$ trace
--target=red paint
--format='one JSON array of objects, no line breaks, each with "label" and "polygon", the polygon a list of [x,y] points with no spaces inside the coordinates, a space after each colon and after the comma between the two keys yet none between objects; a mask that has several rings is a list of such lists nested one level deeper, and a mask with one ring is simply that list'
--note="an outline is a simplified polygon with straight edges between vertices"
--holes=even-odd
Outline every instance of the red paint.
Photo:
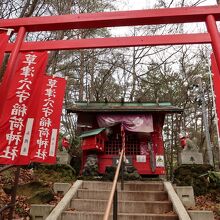
[{"label": "red paint", "polygon": [[67,151],[69,149],[70,145],[69,140],[65,137],[63,137],[62,140],[62,147],[64,147]]},{"label": "red paint", "polygon": [[96,150],[102,152],[106,149],[104,149],[104,144],[106,140],[106,136],[104,131],[99,134],[92,136],[83,138],[83,141],[81,146],[83,151],[86,150]]},{"label": "red paint", "polygon": [[[6,49],[7,43],[8,45],[8,40],[9,36],[8,36],[6,31],[0,33],[0,40],[1,38],[0,43],[0,69],[2,65],[2,64]],[[4,101],[5,95],[5,93],[7,89],[8,85],[6,82],[8,80],[5,78],[9,77],[8,74],[6,75],[4,75],[4,82],[5,82],[4,84],[2,80],[0,83],[0,101],[1,105],[0,112],[0,119],[1,117],[1,112],[3,108],[2,107],[5,100]]]},{"label": "red paint", "polygon": [[207,28],[210,34],[212,46],[214,53],[217,65],[219,70],[220,70],[220,38],[218,29],[216,23],[215,17],[212,15],[208,15],[206,21]]},{"label": "red paint", "polygon": [[211,56],[212,66],[211,64],[212,68],[213,78],[213,85],[215,93],[215,97],[216,111],[218,119],[218,128],[220,129],[220,100],[220,77],[219,70],[216,63],[216,60],[213,54]]},{"label": "red paint", "polygon": [[[82,170],[86,161],[87,155],[96,153],[98,156],[98,167],[100,175],[105,173],[106,167],[113,166],[113,157],[120,155],[117,153],[121,147],[114,140],[115,146],[111,146],[113,147],[112,151],[105,149],[105,151],[101,151],[98,149],[96,149],[96,136],[86,137],[88,138],[83,139],[83,142],[81,146],[83,151],[83,157]],[[132,156],[132,161],[133,165],[137,170],[139,174],[144,175],[165,175],[165,167],[157,167],[153,173],[150,163],[150,153],[148,149],[145,153],[141,153],[140,148],[142,142],[147,142],[147,135],[140,138],[137,137],[139,141],[139,145],[133,149],[139,148],[139,150],[133,151],[128,151],[126,150],[129,144],[126,140],[125,145],[125,151],[129,153],[125,154],[128,156]],[[154,153],[154,159],[156,162],[156,155],[160,155],[164,156],[164,148],[162,136],[162,129],[164,121],[164,113],[153,113],[154,130],[151,134],[152,145]],[[146,162],[138,162],[137,157],[135,157],[139,155],[146,156]],[[119,127],[115,126],[111,128],[112,132],[118,133]],[[128,132],[124,139],[129,140],[127,135],[131,135],[136,132]],[[121,138],[119,135],[117,140]],[[117,148],[118,150],[114,149]]]},{"label": "red paint", "polygon": [[[147,162],[145,163],[141,163],[136,161],[136,157],[134,156],[132,156],[132,159],[133,165],[137,170],[139,174],[144,175],[164,175],[165,173],[165,168],[160,167],[156,168],[155,172],[153,173],[151,170],[150,163],[150,159],[151,158],[147,157]],[[112,160],[113,156],[119,156],[117,155],[107,155],[103,154],[102,156],[101,153],[98,157],[99,161],[98,166],[99,164],[99,173],[104,174],[105,172],[106,167],[111,166],[112,166]]]},{"label": "red paint", "polygon": [[0,54],[0,67],[1,69],[1,65],[4,57],[6,47],[8,43],[8,41],[9,35],[7,35],[7,31],[3,31],[2,33],[0,29],[0,39],[1,39],[0,42],[0,49],[1,47]]},{"label": "red paint", "polygon": [[[22,165],[29,164],[30,162],[29,152],[32,150],[30,143],[31,129],[33,125],[30,122],[28,127],[27,124],[29,119],[32,122],[36,115],[37,108],[34,107],[33,104],[37,105],[37,98],[39,98],[39,88],[36,84],[40,83],[39,78],[42,74],[42,70],[46,67],[47,59],[47,53],[37,52],[33,53],[20,53],[20,58],[16,61],[18,62],[13,79],[10,83],[10,86],[7,93],[4,98],[5,100],[5,107],[2,111],[2,116],[0,119],[0,164],[9,164]],[[29,57],[32,55],[33,59]],[[30,129],[26,130],[29,126]]]},{"label": "red paint", "polygon": [[30,153],[30,157],[32,162],[36,162],[52,164],[56,164],[56,155],[58,139],[60,124],[60,119],[62,111],[63,100],[65,92],[66,82],[64,78],[55,77],[43,75],[40,80],[41,86],[38,97],[35,96],[35,103],[37,99],[37,104],[33,104],[32,109],[35,113],[34,116],[35,122],[32,134],[31,143],[31,147],[32,149]]},{"label": "red paint", "polygon": [[[17,65],[16,65],[18,60],[20,48],[24,39],[26,32],[25,28],[24,27],[20,27],[19,30],[16,40],[16,41],[12,50],[9,61],[8,62],[6,70],[4,75],[2,85],[1,83],[1,88],[0,93],[1,91],[0,100],[1,105],[0,112],[0,119],[4,108],[5,102],[5,96],[7,96],[12,79],[14,79],[15,75],[14,76],[15,72]],[[3,94],[4,96],[1,95]]]},{"label": "red paint", "polygon": [[186,138],[184,137],[180,139],[180,143],[182,148],[184,149],[186,145]]},{"label": "red paint", "polygon": [[[165,9],[139,10],[135,11],[109,12],[88,14],[68,15],[26,18],[10,19],[0,19],[0,28],[13,28],[15,32],[18,32],[17,38],[15,44],[8,44],[7,49],[8,52],[12,52],[7,69],[7,74],[5,74],[7,85],[13,81],[11,80],[14,76],[14,71],[16,67],[16,61],[20,51],[45,50],[69,50],[84,49],[109,48],[139,46],[177,45],[182,44],[195,44],[212,43],[212,45],[219,69],[220,69],[220,39],[218,30],[215,22],[220,20],[220,6],[205,6],[203,7],[167,8]],[[100,39],[85,39],[64,41],[28,42],[23,42],[26,31],[28,32],[43,31],[96,28],[124,26],[147,25],[169,24],[180,23],[188,23],[191,22],[206,22],[209,34],[205,33],[194,34],[174,35],[151,36],[135,37],[106,38]],[[155,124],[155,130],[151,135],[155,152],[157,154],[163,155],[164,151],[162,137],[162,128],[161,123]],[[134,158],[133,160],[135,165],[140,173],[145,172],[149,175],[148,165],[139,164]],[[100,162],[100,172],[104,170],[105,166],[109,164],[109,159],[101,159]],[[164,168],[157,168],[154,174],[159,174],[164,173]],[[87,149],[83,156],[83,161],[87,153]],[[7,94],[9,89],[7,89],[4,94]],[[3,106],[4,109],[4,100],[2,100]],[[103,158],[107,155],[102,155]]]},{"label": "red paint", "polygon": [[211,14],[212,14],[218,22],[220,19],[220,7],[216,6],[204,6],[202,7],[185,7],[177,8],[155,9],[146,10],[126,11],[109,12],[93,13],[88,14],[86,13],[71,15],[51,16],[47,16],[37,17],[0,20],[0,27],[5,28],[13,28],[16,32],[22,26],[26,28],[28,32],[41,31],[61,30],[74,29],[80,29],[101,28],[106,27],[127,26],[142,25],[165,24],[181,23],[198,22],[205,22],[206,17]]},{"label": "red paint", "polygon": [[[5,28],[14,28],[16,32],[21,27],[25,27],[29,32],[32,31],[64,30],[75,28],[77,29],[86,28],[96,28],[122,26],[143,25],[162,24],[196,22],[205,22],[207,17],[207,22],[208,26],[216,25],[215,20],[220,20],[220,7],[216,6],[212,6],[196,7],[174,8],[164,9],[142,10],[133,11],[113,12],[87,14],[69,15],[38,17],[12,19],[0,20],[0,27]],[[64,40],[40,42],[29,42],[23,43],[21,50],[23,51],[38,50],[66,50],[81,49],[104,48],[126,47],[135,46],[146,46],[167,45],[190,44],[212,43],[211,42],[209,34],[200,33],[200,34],[167,35],[161,36],[151,36],[131,37],[109,38],[91,39],[69,40]],[[14,44],[9,44],[7,48],[7,52],[12,51]]]},{"label": "red paint", "polygon": [[[21,51],[28,51],[32,50],[36,51],[41,50],[50,50],[48,51],[57,50],[69,50],[84,49],[107,48],[129,47],[134,46],[153,46],[170,45],[193,44],[204,44],[211,43],[211,40],[209,34],[205,34],[201,33],[202,34],[182,34],[172,35],[150,36],[146,36],[126,37],[104,38],[85,39],[73,40],[56,40],[50,41],[28,42],[24,42],[21,47]],[[6,51],[9,52],[14,48],[14,44],[8,44]]]}]

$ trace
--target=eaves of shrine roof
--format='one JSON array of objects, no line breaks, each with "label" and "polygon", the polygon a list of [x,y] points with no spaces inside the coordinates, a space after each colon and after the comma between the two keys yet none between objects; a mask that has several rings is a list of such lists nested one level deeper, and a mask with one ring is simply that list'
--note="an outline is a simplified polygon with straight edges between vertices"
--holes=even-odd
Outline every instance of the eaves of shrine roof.
[{"label": "eaves of shrine roof", "polygon": [[154,112],[158,112],[175,113],[179,113],[183,112],[183,109],[176,106],[174,106],[169,102],[157,102],[159,103],[153,102],[76,102],[76,103],[66,108],[67,112],[78,113],[84,113],[88,112],[93,113],[120,113],[124,112],[129,113],[135,113]]}]

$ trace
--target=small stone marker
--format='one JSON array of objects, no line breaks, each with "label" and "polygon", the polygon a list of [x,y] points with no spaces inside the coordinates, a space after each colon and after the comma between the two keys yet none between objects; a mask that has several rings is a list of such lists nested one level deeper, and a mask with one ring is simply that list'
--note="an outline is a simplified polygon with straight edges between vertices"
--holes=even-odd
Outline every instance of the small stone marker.
[{"label": "small stone marker", "polygon": [[67,193],[67,191],[71,188],[71,184],[69,183],[54,183],[53,185],[53,189],[56,194],[59,193],[63,195]]},{"label": "small stone marker", "polygon": [[193,187],[191,186],[176,186],[175,188],[176,192],[183,204],[186,208],[191,208],[195,207],[195,201]]},{"label": "small stone marker", "polygon": [[71,157],[70,156],[67,152],[62,151],[58,151],[56,156],[57,158],[57,164],[69,164],[70,162]]},{"label": "small stone marker", "polygon": [[32,215],[32,220],[45,220],[50,213],[53,209],[55,207],[54,205],[42,204],[32,204],[31,206],[30,213],[31,217]]}]

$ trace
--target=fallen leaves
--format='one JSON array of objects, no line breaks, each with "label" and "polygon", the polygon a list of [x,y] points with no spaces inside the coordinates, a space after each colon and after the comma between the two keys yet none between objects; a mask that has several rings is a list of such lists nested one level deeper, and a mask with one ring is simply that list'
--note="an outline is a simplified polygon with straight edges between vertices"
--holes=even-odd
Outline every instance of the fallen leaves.
[{"label": "fallen leaves", "polygon": [[213,211],[215,218],[215,220],[220,220],[220,204],[218,203],[213,195],[213,194],[210,193],[210,194],[198,196],[195,197],[196,205],[195,210],[206,210]]}]

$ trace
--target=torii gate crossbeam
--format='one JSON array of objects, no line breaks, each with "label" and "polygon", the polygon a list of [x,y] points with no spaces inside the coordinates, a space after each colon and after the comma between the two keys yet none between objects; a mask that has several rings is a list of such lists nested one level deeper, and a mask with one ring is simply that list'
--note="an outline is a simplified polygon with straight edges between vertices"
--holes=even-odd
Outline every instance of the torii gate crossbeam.
[{"label": "torii gate crossbeam", "polygon": [[[37,51],[47,50],[51,51],[56,50],[70,50],[85,49],[108,48],[128,47],[133,46],[153,46],[170,45],[193,44],[210,44],[211,40],[210,35],[206,33],[202,34],[183,34],[173,35],[151,36],[147,36],[125,37],[103,38],[82,39],[76,40],[64,40],[31,42],[23,42],[21,46],[20,51],[28,51],[32,50]],[[10,43],[6,48],[6,52],[10,52],[14,49],[14,44]]]},{"label": "torii gate crossbeam", "polygon": [[[0,28],[11,28],[18,33],[15,44],[8,44],[6,51],[8,52],[12,52],[8,65],[12,68],[10,72],[13,72],[13,67],[19,51],[42,50],[59,50],[82,49],[121,47],[144,46],[170,45],[189,44],[198,44],[211,43],[213,48],[218,67],[220,70],[220,38],[216,23],[216,21],[220,21],[220,6],[205,6],[201,7],[192,7],[178,8],[158,9],[115,12],[107,12],[87,14],[36,17],[0,20]],[[26,32],[65,30],[97,28],[142,25],[176,24],[177,23],[189,23],[192,22],[205,22],[209,33],[165,35],[159,36],[117,37],[119,38],[108,38],[61,40],[57,40],[41,42],[24,42]]]},{"label": "torii gate crossbeam", "polygon": [[16,31],[18,31],[20,27],[24,27],[28,32],[43,31],[63,30],[74,29],[88,29],[92,28],[115,27],[124,26],[147,25],[170,24],[180,23],[201,22],[206,22],[206,16],[213,15],[216,21],[220,21],[220,8],[217,6],[204,6],[202,7],[187,7],[177,8],[155,9],[145,10],[123,11],[113,12],[91,13],[73,14],[69,15],[51,16],[37,17],[0,20],[0,27],[5,28],[12,28]]}]

